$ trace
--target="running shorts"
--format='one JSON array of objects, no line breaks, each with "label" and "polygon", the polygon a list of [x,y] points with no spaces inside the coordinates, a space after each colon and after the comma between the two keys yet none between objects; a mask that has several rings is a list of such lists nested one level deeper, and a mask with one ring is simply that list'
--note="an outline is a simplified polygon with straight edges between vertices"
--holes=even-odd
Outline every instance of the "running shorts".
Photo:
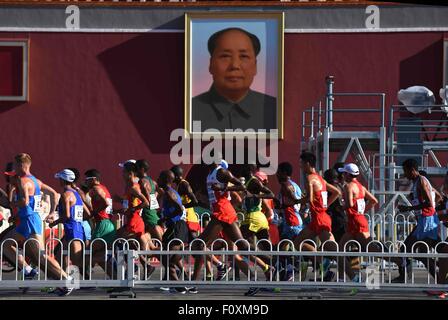
[{"label": "running shorts", "polygon": [[34,213],[23,218],[22,216],[20,219],[20,224],[16,227],[16,231],[27,239],[32,235],[35,234],[39,234],[39,236],[42,232],[42,221],[38,213]]},{"label": "running shorts", "polygon": [[269,224],[265,214],[260,211],[256,211],[254,212],[250,212],[245,214],[245,218],[241,225],[247,225],[249,230],[255,233],[257,233],[262,230],[269,230]]},{"label": "running shorts", "polygon": [[213,217],[220,221],[228,224],[232,224],[238,220],[237,217],[236,212],[234,208],[229,200],[224,198],[219,200],[215,203],[213,205]]},{"label": "running shorts", "polygon": [[135,212],[129,220],[127,224],[126,225],[126,231],[136,236],[140,236],[144,234],[145,232],[145,226],[144,222],[142,218],[138,213],[139,212]]},{"label": "running shorts", "polygon": [[348,218],[347,228],[347,232],[353,235],[357,235],[356,234],[369,232],[369,225],[367,220],[364,215],[355,215]]},{"label": "running shorts", "polygon": [[142,216],[144,223],[147,228],[151,228],[157,226],[160,220],[156,210],[154,209],[150,209],[149,207],[145,207],[142,211]]},{"label": "running shorts", "polygon": [[311,221],[308,226],[312,232],[316,235],[320,235],[323,231],[331,232],[331,227],[332,223],[331,218],[327,213],[320,213],[318,214],[312,214]]},{"label": "running shorts", "polygon": [[116,230],[114,225],[110,219],[103,219],[97,223],[93,232],[93,239],[102,239],[107,242],[105,243],[112,244],[114,240],[115,242],[116,236]]},{"label": "running shorts", "polygon": [[[182,241],[184,244],[188,243],[189,237],[189,231],[186,223],[183,219],[169,225],[162,238],[164,246],[167,247],[168,243],[172,240],[174,239],[178,239]],[[173,245],[179,245],[179,242],[173,242]]]}]

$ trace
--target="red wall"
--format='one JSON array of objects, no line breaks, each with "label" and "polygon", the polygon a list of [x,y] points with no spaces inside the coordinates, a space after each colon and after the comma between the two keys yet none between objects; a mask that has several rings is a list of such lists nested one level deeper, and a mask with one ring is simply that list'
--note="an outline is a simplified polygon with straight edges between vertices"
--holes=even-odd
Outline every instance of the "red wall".
[{"label": "red wall", "polygon": [[[77,167],[82,171],[94,167],[102,171],[105,183],[115,192],[121,191],[121,177],[118,162],[130,158],[149,158],[154,176],[162,169],[170,167],[169,152],[172,145],[169,141],[170,131],[183,125],[183,99],[184,55],[183,34],[176,33],[120,34],[33,33],[25,34],[0,33],[0,38],[30,38],[30,103],[0,103],[0,126],[2,130],[0,161],[1,167],[18,152],[29,152],[34,160],[33,172],[48,183],[57,186],[53,178],[53,173],[64,167]],[[301,138],[301,112],[325,94],[325,77],[330,74],[336,77],[336,91],[367,92],[387,92],[387,104],[396,103],[396,94],[400,88],[418,84],[425,85],[436,93],[442,84],[442,45],[443,33],[367,33],[363,34],[285,34],[285,139],[280,144],[281,159],[297,165]],[[360,118],[352,116],[343,122],[361,122]]]}]

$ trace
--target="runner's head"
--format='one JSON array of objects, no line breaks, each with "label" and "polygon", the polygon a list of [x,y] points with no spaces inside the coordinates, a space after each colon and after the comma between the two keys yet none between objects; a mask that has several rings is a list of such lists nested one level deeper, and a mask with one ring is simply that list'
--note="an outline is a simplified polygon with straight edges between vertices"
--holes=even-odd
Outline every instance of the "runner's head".
[{"label": "runner's head", "polygon": [[137,173],[138,177],[141,178],[145,176],[150,167],[148,161],[144,160],[145,159],[141,159],[136,161]]},{"label": "runner's head", "polygon": [[419,175],[418,168],[418,164],[416,160],[414,159],[408,159],[404,161],[402,165],[405,177],[410,180],[412,180],[418,177]]},{"label": "runner's head", "polygon": [[123,169],[123,178],[125,182],[135,181],[135,179],[137,175],[137,167],[135,163],[131,162],[128,162],[124,164]]},{"label": "runner's head", "polygon": [[350,182],[359,176],[359,169],[357,165],[352,163],[347,163],[349,164],[344,165],[344,167],[338,169],[338,172],[344,174],[344,177],[345,181]]},{"label": "runner's head", "polygon": [[323,177],[326,182],[330,184],[334,184],[338,182],[338,178],[340,174],[337,170],[333,168],[334,169],[329,169],[325,171]]},{"label": "runner's head", "polygon": [[89,169],[91,170],[88,170],[84,173],[85,177],[85,183],[89,189],[96,185],[100,183],[100,173],[98,170],[94,169]]},{"label": "runner's head", "polygon": [[254,164],[245,164],[242,166],[241,173],[242,177],[243,177],[248,181],[252,175],[253,176],[257,171],[257,166]]},{"label": "runner's head", "polygon": [[173,173],[175,177],[175,182],[178,183],[183,179],[183,170],[180,166],[176,165],[177,166],[174,166],[170,169]]},{"label": "runner's head", "polygon": [[344,167],[344,163],[342,162],[338,162],[334,164],[333,169],[335,169],[337,173],[337,178],[338,182],[344,182],[344,177],[343,173],[341,173],[338,171],[339,169]]},{"label": "runner's head", "polygon": [[283,162],[278,165],[278,166],[276,174],[277,178],[280,183],[287,181],[292,174],[293,170],[293,169],[292,165],[288,162]]},{"label": "runner's head", "polygon": [[75,174],[72,170],[68,169],[65,169],[55,174],[55,178],[59,179],[61,187],[71,186],[74,185],[74,182],[76,178]]},{"label": "runner's head", "polygon": [[66,168],[68,169],[74,173],[75,175],[75,179],[74,182],[73,180],[74,184],[78,183],[80,177],[80,173],[78,169],[74,168]]},{"label": "runner's head", "polygon": [[161,172],[158,179],[158,183],[160,187],[164,189],[171,186],[174,181],[175,177],[174,173],[170,170],[165,170]]},{"label": "runner's head", "polygon": [[308,152],[304,152],[300,155],[301,165],[301,166],[303,170],[306,174],[308,174],[312,173],[316,165],[316,156],[312,153]]},{"label": "runner's head", "polygon": [[29,155],[25,153],[21,153],[17,155],[16,155],[14,159],[14,163],[15,171],[20,177],[20,175],[29,174],[30,169],[32,162],[30,155]]}]

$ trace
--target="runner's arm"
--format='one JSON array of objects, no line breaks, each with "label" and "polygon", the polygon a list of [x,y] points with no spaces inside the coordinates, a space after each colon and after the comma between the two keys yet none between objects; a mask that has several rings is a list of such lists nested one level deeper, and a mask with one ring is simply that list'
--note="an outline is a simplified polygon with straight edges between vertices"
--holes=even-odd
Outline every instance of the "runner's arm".
[{"label": "runner's arm", "polygon": [[39,185],[41,189],[42,190],[47,191],[50,195],[52,202],[51,200],[51,205],[49,214],[53,214],[56,209],[58,201],[57,196],[58,198],[58,193],[52,188],[49,186],[38,180]]},{"label": "runner's arm", "polygon": [[420,178],[418,182],[415,182],[419,184],[417,186],[418,193],[422,195],[423,201],[421,201],[419,205],[403,206],[399,206],[400,211],[405,211],[420,210],[431,207],[431,192],[426,182],[422,184],[422,178]]},{"label": "runner's arm", "polygon": [[144,208],[149,206],[149,203],[145,196],[138,190],[137,189],[133,187],[131,190],[131,194],[138,198],[141,202],[140,204],[134,207],[131,207],[126,211],[130,214],[132,214],[136,211]]},{"label": "runner's arm", "polygon": [[186,195],[192,201],[188,204],[184,205],[185,208],[190,208],[198,206],[198,201],[188,181],[182,181],[180,185],[179,186],[179,193],[182,195]]},{"label": "runner's arm", "polygon": [[29,203],[29,193],[28,189],[27,184],[23,179],[19,179],[17,186],[17,190],[16,190],[18,197],[17,201],[14,201],[14,206],[18,207],[19,208],[26,207]]},{"label": "runner's arm", "polygon": [[284,198],[283,207],[279,208],[282,209],[283,209],[287,207],[293,206],[299,203],[301,203],[301,199],[297,199],[295,195],[293,186],[289,185],[290,186],[286,186],[282,185],[282,193],[285,197]]},{"label": "runner's arm", "polygon": [[98,208],[94,211],[92,206],[89,207],[93,216],[97,215],[98,213],[104,210],[108,207],[108,205],[105,192],[100,188],[96,186],[92,189],[93,191],[92,199],[93,197],[98,200]]},{"label": "runner's arm", "polygon": [[349,183],[347,183],[344,187],[344,195],[343,193],[344,201],[344,209],[346,210],[354,206],[353,194]]},{"label": "runner's arm", "polygon": [[254,186],[255,186],[255,193],[251,193],[256,197],[262,199],[273,199],[275,196],[273,192],[268,188],[261,183],[258,179],[254,179],[251,183],[251,187]]},{"label": "runner's arm", "polygon": [[341,196],[341,194],[340,190],[336,187],[332,185],[325,181],[327,191],[331,193],[331,195],[328,200],[327,204],[327,208]]},{"label": "runner's arm", "polygon": [[245,191],[246,189],[240,180],[234,177],[231,173],[231,172],[225,169],[222,169],[218,171],[217,176],[218,181],[222,182],[223,183],[231,183],[234,185],[230,187],[227,187],[223,188],[219,184],[215,184],[211,186],[214,191]]},{"label": "runner's arm", "polygon": [[365,196],[365,198],[369,201],[365,208],[365,212],[367,212],[377,205],[378,203],[378,202],[377,198],[370,193],[367,189],[363,187]]},{"label": "runner's arm", "polygon": [[[150,190],[148,190],[148,184],[149,184],[147,180],[145,179],[140,179],[139,182],[140,188],[143,195],[148,201],[149,204],[150,194]],[[149,205],[148,206],[149,208]]]},{"label": "runner's arm", "polygon": [[70,218],[70,206],[71,208],[70,198],[68,192],[64,192],[61,196],[61,200],[60,198],[61,203],[64,208],[64,211],[62,215],[60,211],[59,214],[59,218],[48,225],[51,227],[57,226],[58,224],[63,223],[67,220],[71,219]]},{"label": "runner's arm", "polygon": [[313,202],[314,198],[314,192],[313,188],[312,181],[308,175],[307,180],[307,181],[305,185],[305,195],[301,198],[299,202],[301,205],[305,205],[308,203],[309,203]]},{"label": "runner's arm", "polygon": [[84,201],[83,203],[83,216],[84,220],[87,220],[91,218],[91,213],[88,207]]}]

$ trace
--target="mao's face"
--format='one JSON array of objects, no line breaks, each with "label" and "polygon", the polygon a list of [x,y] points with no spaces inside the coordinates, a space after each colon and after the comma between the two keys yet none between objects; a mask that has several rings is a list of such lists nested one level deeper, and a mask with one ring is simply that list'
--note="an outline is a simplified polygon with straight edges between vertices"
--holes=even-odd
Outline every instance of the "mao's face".
[{"label": "mao's face", "polygon": [[215,49],[211,57],[209,70],[213,77],[214,85],[218,92],[233,91],[240,91],[249,89],[257,72],[256,58],[253,46],[249,37],[240,31],[232,30],[223,34],[217,39]]}]

